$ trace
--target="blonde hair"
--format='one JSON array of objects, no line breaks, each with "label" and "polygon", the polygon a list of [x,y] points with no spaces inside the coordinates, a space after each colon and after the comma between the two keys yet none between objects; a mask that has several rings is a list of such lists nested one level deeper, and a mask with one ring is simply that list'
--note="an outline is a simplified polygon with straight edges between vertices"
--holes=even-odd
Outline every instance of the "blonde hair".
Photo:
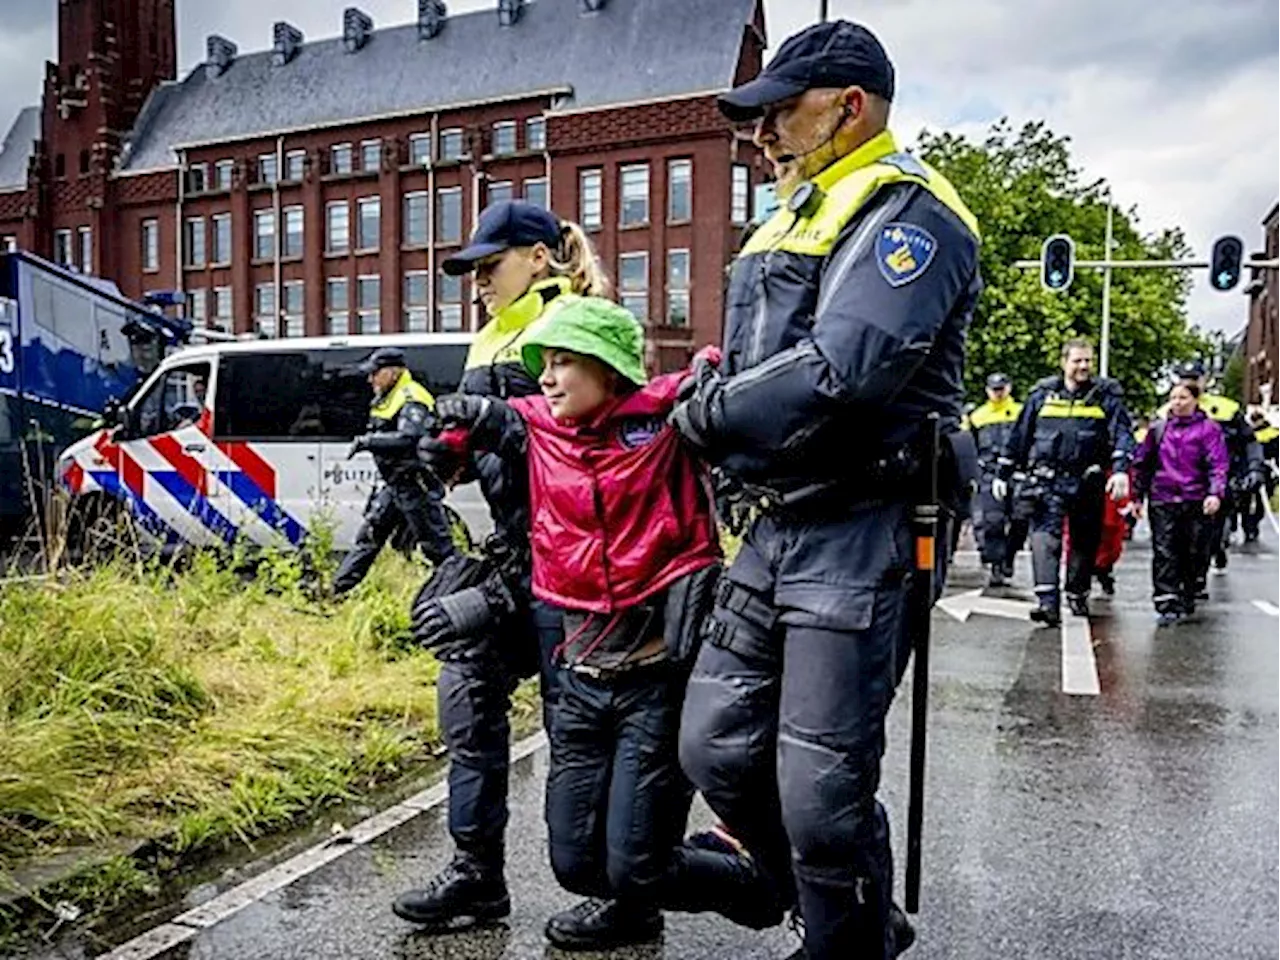
[{"label": "blonde hair", "polygon": [[589,238],[581,226],[575,222],[563,220],[561,224],[561,237],[558,249],[551,251],[549,267],[552,275],[567,278],[574,293],[586,296],[608,297],[610,290],[610,282]]}]

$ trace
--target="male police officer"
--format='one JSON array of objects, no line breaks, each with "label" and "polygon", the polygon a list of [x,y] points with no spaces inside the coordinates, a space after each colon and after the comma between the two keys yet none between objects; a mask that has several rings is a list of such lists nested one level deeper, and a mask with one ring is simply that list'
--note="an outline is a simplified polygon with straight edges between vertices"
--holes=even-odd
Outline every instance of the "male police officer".
[{"label": "male police officer", "polygon": [[340,596],[358,585],[371,567],[382,547],[402,525],[406,526],[412,543],[419,546],[434,564],[456,552],[443,506],[443,489],[418,460],[417,445],[431,423],[434,400],[430,393],[413,379],[401,349],[386,347],[375,350],[361,366],[375,392],[366,434],[355,439],[349,455],[364,451],[371,451],[384,484],[370,496],[353,550],[346,556],[335,575],[333,591]]},{"label": "male police officer", "polygon": [[1259,538],[1262,518],[1265,514],[1264,497],[1272,497],[1277,487],[1277,479],[1273,469],[1277,459],[1277,449],[1280,438],[1280,430],[1271,424],[1259,409],[1250,414],[1249,421],[1262,455],[1264,474],[1263,487],[1255,489],[1241,510],[1242,525],[1246,543],[1256,542]]},{"label": "male police officer", "polygon": [[1017,470],[1026,474],[1014,496],[1030,503],[1033,573],[1038,604],[1031,618],[1051,626],[1060,623],[1059,574],[1064,519],[1070,523],[1071,546],[1066,583],[1067,598],[1072,614],[1087,616],[1094,561],[1101,537],[1104,493],[1120,500],[1129,494],[1127,468],[1134,445],[1130,418],[1123,402],[1123,392],[1117,381],[1092,376],[1093,348],[1088,340],[1070,339],[1062,346],[1062,375],[1041,380],[1033,389],[1009,435],[992,488],[995,498],[1004,499],[1009,493],[1008,482]]},{"label": "male police officer", "polygon": [[1229,521],[1265,482],[1265,470],[1261,449],[1239,403],[1229,398],[1208,392],[1205,385],[1206,371],[1203,363],[1196,360],[1180,364],[1175,372],[1179,381],[1196,383],[1201,389],[1199,407],[1222,428],[1229,453],[1228,491],[1222,507],[1213,517],[1209,543],[1210,549],[1199,554],[1203,566],[1197,573],[1198,598],[1208,599],[1206,586],[1209,560],[1220,570],[1228,565],[1227,547],[1230,537]]},{"label": "male police officer", "polygon": [[912,577],[910,501],[924,467],[914,453],[927,416],[935,412],[952,432],[960,422],[965,331],[979,290],[977,223],[947,180],[898,147],[887,125],[895,73],[879,41],[861,25],[838,21],[816,25],[787,40],[762,75],[720,97],[720,108],[732,121],[756,120],[754,138],[775,168],[782,206],[742,247],[731,280],[721,369],[702,368],[671,417],[685,437],[762,508],[726,576],[689,686],[682,723],[681,754],[685,770],[719,816],[786,890],[792,865],[808,958],[889,957],[904,945],[890,931],[892,868],[886,812],[876,800],[886,715],[909,654],[907,601]]},{"label": "male police officer", "polygon": [[982,562],[990,566],[990,586],[1002,586],[1013,573],[1016,554],[1021,548],[1027,533],[1027,520],[1013,516],[1012,505],[1008,496],[997,499],[992,491],[992,483],[999,475],[998,461],[1022,407],[1011,395],[1011,381],[1005,373],[990,374],[986,381],[987,402],[968,415],[968,426],[976,442],[981,476],[977,497],[978,503],[974,518],[974,530],[979,541]]}]

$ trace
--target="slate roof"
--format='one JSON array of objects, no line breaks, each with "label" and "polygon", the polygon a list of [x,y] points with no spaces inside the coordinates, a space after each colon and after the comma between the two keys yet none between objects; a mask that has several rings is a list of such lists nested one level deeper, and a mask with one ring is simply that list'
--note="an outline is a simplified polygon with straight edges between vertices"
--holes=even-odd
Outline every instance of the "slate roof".
[{"label": "slate roof", "polygon": [[21,110],[8,132],[0,149],[0,191],[26,187],[28,161],[33,151],[34,143],[41,135],[41,110],[38,105]]},{"label": "slate roof", "polygon": [[450,16],[439,36],[419,41],[417,23],[376,30],[359,52],[346,53],[341,37],[306,42],[290,64],[273,66],[271,50],[240,55],[220,77],[210,78],[202,63],[182,80],[162,85],[152,94],[133,132],[123,170],[135,171],[167,167],[178,162],[173,146],[272,134],[302,127],[326,125],[565,88],[573,90],[563,110],[678,96],[724,89],[732,83],[745,27],[757,0],[610,0],[597,13],[583,13],[580,0],[538,0],[526,4],[516,25],[500,26],[496,1],[487,9]]}]

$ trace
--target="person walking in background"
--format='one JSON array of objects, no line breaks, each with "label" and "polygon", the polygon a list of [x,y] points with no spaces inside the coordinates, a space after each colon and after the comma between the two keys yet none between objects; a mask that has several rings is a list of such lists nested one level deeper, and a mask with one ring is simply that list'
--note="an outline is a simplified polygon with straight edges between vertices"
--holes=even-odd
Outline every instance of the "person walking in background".
[{"label": "person walking in background", "polygon": [[1133,462],[1135,495],[1138,502],[1149,498],[1153,551],[1152,569],[1154,602],[1161,625],[1173,623],[1195,611],[1198,566],[1213,547],[1213,518],[1220,511],[1227,488],[1229,459],[1223,431],[1199,406],[1201,389],[1193,382],[1180,382],[1171,389],[1167,418],[1154,423],[1140,445]]},{"label": "person walking in background", "polygon": [[978,487],[976,508],[973,513],[974,532],[979,546],[982,563],[990,569],[989,586],[1002,587],[1013,574],[1015,557],[1026,539],[1028,524],[1025,519],[1014,517],[1011,499],[1006,491],[1002,498],[996,498],[992,490],[992,481],[999,476],[999,458],[1022,409],[1022,404],[1012,397],[1011,379],[1006,374],[997,372],[986,377],[987,402],[968,414],[967,425],[976,442],[981,475]]},{"label": "person walking in background", "polygon": [[1256,441],[1261,448],[1265,471],[1262,487],[1256,488],[1241,509],[1241,518],[1246,543],[1256,542],[1259,538],[1262,518],[1266,511],[1264,499],[1274,496],[1277,488],[1276,462],[1278,441],[1280,437],[1280,430],[1271,424],[1261,410],[1254,410],[1249,417]]}]

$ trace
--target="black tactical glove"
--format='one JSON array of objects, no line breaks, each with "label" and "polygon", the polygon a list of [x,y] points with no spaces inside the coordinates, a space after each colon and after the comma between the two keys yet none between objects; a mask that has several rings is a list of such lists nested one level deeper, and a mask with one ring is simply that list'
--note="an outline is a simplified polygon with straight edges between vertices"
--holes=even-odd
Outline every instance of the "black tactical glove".
[{"label": "black tactical glove", "polygon": [[419,593],[411,612],[412,630],[415,641],[424,646],[435,648],[442,659],[455,659],[483,646],[485,638],[492,633],[500,620],[515,609],[515,601],[492,563],[463,555],[454,555],[441,563]]},{"label": "black tactical glove", "polygon": [[442,427],[471,427],[483,417],[489,408],[489,400],[485,397],[469,394],[454,393],[440,397],[436,402],[434,411]]},{"label": "black tactical glove", "polygon": [[347,459],[351,459],[358,454],[369,449],[368,442],[369,439],[367,435],[363,435],[356,438],[351,445],[347,455]]},{"label": "black tactical glove", "polygon": [[[680,393],[687,394],[686,398],[677,402],[668,419],[689,445],[700,453],[706,454],[712,449],[715,431],[715,413],[724,381],[712,367],[695,365],[694,374],[679,386]],[[694,381],[691,389],[688,384],[690,378]]]}]

